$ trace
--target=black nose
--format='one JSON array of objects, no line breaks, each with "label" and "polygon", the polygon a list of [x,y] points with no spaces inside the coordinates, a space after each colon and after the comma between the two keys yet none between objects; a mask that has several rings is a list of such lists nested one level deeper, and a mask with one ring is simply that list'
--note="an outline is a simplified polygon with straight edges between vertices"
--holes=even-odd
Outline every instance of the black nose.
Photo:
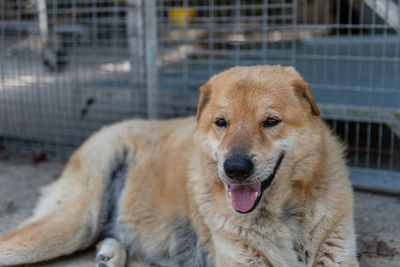
[{"label": "black nose", "polygon": [[250,158],[246,155],[235,155],[227,158],[224,163],[224,168],[226,175],[232,179],[239,180],[243,180],[247,178],[253,173],[254,165]]}]

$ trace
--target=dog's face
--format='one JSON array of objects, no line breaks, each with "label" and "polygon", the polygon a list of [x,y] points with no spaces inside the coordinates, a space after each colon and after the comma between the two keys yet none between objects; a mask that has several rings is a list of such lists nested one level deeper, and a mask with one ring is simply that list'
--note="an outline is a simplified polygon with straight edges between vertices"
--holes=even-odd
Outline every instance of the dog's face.
[{"label": "dog's face", "polygon": [[[302,157],[306,157],[314,150],[315,120],[319,113],[308,86],[294,69],[290,67],[272,66],[256,66],[252,67],[236,67],[212,77],[205,85],[200,88],[201,93],[198,107],[196,137],[211,161],[215,163],[218,175],[224,184],[227,193],[226,197],[230,199],[233,207],[237,212],[246,213],[253,211],[262,200],[264,192],[275,184],[277,179],[290,179],[281,177],[281,168],[292,169],[297,159],[300,163]],[[301,152],[293,153],[294,148],[301,146]]]}]

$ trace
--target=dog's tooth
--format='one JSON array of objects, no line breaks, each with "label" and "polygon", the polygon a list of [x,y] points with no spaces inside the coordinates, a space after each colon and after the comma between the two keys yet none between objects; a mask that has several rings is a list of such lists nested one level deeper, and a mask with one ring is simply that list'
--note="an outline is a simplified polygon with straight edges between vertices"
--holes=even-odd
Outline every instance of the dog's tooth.
[{"label": "dog's tooth", "polygon": [[256,199],[258,196],[258,192],[255,192]]},{"label": "dog's tooth", "polygon": [[232,194],[229,190],[228,192],[229,198],[232,198]]}]

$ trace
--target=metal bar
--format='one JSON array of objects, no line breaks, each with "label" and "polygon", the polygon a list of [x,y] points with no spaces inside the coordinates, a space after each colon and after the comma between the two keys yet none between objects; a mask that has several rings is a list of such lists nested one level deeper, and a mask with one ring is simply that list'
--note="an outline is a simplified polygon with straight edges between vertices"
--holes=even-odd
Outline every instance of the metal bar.
[{"label": "metal bar", "polygon": [[[383,120],[377,119],[372,119],[358,116],[354,116],[348,115],[344,116],[339,114],[335,114],[331,115],[324,114],[320,116],[324,119],[338,120],[342,120],[357,121],[368,123],[368,122],[377,123],[381,122]],[[388,120],[387,122],[388,124],[392,123],[395,124],[399,122],[395,120]],[[334,126],[334,130],[336,131],[336,129]]]},{"label": "metal bar", "polygon": [[[368,122],[367,127],[367,140],[366,145],[367,149],[371,150],[371,122]],[[370,167],[370,154],[369,152],[367,153],[366,154],[365,167],[368,168]]]},{"label": "metal bar", "polygon": [[[239,34],[240,34],[243,29],[242,30],[240,11],[240,7],[241,3],[240,0],[236,0],[235,3],[235,23],[234,34],[238,35]],[[241,56],[241,52],[239,43],[234,43],[235,47],[235,64],[238,65]]]},{"label": "metal bar", "polygon": [[[0,64],[1,89],[2,88],[6,88],[5,84],[6,74],[5,72],[6,68],[6,63],[4,59],[5,57],[4,53],[0,52],[1,57]],[[10,118],[6,115],[6,110],[2,110],[0,114],[1,118],[3,119],[1,124],[0,133],[2,136],[5,132],[5,129],[11,128]],[[0,30],[0,43],[1,47],[5,47],[5,39],[6,41],[5,34],[5,27],[1,27]],[[0,7],[1,17],[4,18],[6,12],[5,7],[4,5],[0,5]],[[5,90],[3,89],[4,90],[0,90],[0,98],[3,99],[7,99],[7,94]],[[3,137],[2,140],[4,143],[8,143],[7,137]],[[8,150],[6,146],[4,149]]]},{"label": "metal bar", "polygon": [[349,121],[345,121],[345,136],[344,138],[346,143],[350,142],[349,141]]},{"label": "metal bar", "polygon": [[[260,8],[277,9],[286,8],[284,7],[289,7],[293,4],[291,3],[283,3],[285,2],[279,3],[270,3],[266,1],[265,0],[263,4],[257,3],[247,4],[241,3],[239,7],[243,10],[246,9],[256,9]],[[214,10],[217,11],[228,11],[232,10],[232,6],[232,2],[230,1],[226,1],[227,3],[231,3],[231,4],[227,5],[228,4],[215,4]],[[190,4],[190,8],[195,10],[196,11],[206,11],[210,10],[210,4],[196,5]],[[163,11],[168,11],[176,7],[174,6],[166,6],[162,7],[159,7],[158,10]],[[166,1],[161,1],[164,2]]]},{"label": "metal bar", "polygon": [[291,15],[293,18],[292,22],[293,26],[292,39],[292,60],[291,58],[292,63],[290,63],[294,66],[296,66],[296,62],[297,56],[296,58],[297,48],[297,20],[298,22],[297,13],[298,8],[297,5],[297,1],[295,0],[293,0],[291,10],[292,8],[292,15]]},{"label": "metal bar", "polygon": [[[395,134],[394,131],[391,131],[390,140],[390,148],[392,153],[394,154],[395,150],[394,145],[395,138]],[[394,158],[392,157],[390,157],[389,162],[389,169],[392,170],[393,170],[394,166]]]},{"label": "metal bar", "polygon": [[37,3],[39,28],[40,30],[40,36],[43,44],[47,44],[48,38],[48,28],[47,13],[46,0],[38,0]]},{"label": "metal bar", "polygon": [[[381,124],[379,124],[378,142],[378,150],[380,151],[382,148],[382,139],[383,125]],[[377,168],[379,169],[381,168],[382,158],[382,153],[378,153],[377,164]]]},{"label": "metal bar", "polygon": [[382,192],[394,194],[400,194],[400,172],[396,172],[377,170],[373,169],[352,167],[350,170],[350,179],[353,185],[357,189],[362,189],[373,190],[378,192]]},{"label": "metal bar", "polygon": [[182,68],[183,88],[181,89],[185,90],[187,89],[188,73],[188,65],[187,61],[188,55],[188,51],[187,46],[189,41],[188,34],[189,24],[188,26],[189,20],[188,22],[189,18],[188,13],[189,12],[188,5],[188,0],[184,0],[183,3],[183,8],[184,16],[183,20],[184,20],[183,30],[184,34],[183,33],[184,39],[183,37],[184,51],[184,56],[183,61]]},{"label": "metal bar", "polygon": [[133,98],[140,99],[139,87],[144,87],[145,83],[142,78],[145,77],[145,68],[144,57],[145,53],[144,48],[144,28],[142,0],[130,0],[127,2],[127,6],[126,21],[127,27],[126,27],[128,43],[129,59],[130,73],[131,77],[137,77],[134,79],[130,79],[130,86],[132,93]]},{"label": "metal bar", "polygon": [[[356,124],[355,141],[355,146],[357,146],[357,148],[360,144],[360,122],[357,121]],[[354,166],[356,166],[357,168],[358,164],[359,156],[359,152],[357,151],[355,152],[354,161]]]},{"label": "metal bar", "polygon": [[148,0],[143,4],[145,9],[144,15],[145,25],[145,44],[146,76],[147,98],[147,112],[149,118],[155,118],[159,116],[158,107],[158,79],[157,56],[157,23],[156,0]]},{"label": "metal bar", "polygon": [[268,2],[267,0],[266,7],[262,9],[262,26],[263,30],[262,35],[262,60],[265,65],[267,62],[267,51],[268,33]]},{"label": "metal bar", "polygon": [[[215,34],[215,14],[216,10],[215,9],[215,5],[214,0],[210,0],[209,7],[209,12],[210,12],[208,17],[209,19],[209,35],[210,37],[205,39],[208,41],[207,46],[208,44],[208,48],[212,47],[216,41],[214,34]],[[213,56],[209,56],[207,62],[208,60],[208,66],[207,64],[208,71],[207,75],[210,76],[214,73],[214,58]]]}]

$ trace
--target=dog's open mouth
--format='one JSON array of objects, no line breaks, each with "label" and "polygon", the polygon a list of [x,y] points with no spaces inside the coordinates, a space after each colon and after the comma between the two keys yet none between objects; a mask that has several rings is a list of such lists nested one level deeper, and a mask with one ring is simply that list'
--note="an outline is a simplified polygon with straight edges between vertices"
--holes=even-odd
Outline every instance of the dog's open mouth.
[{"label": "dog's open mouth", "polygon": [[236,184],[228,185],[228,194],[232,202],[232,205],[235,210],[240,213],[248,213],[254,210],[258,205],[260,201],[264,191],[266,189],[270,186],[283,159],[283,153],[278,160],[274,168],[272,173],[263,181],[259,183],[251,184]]}]

